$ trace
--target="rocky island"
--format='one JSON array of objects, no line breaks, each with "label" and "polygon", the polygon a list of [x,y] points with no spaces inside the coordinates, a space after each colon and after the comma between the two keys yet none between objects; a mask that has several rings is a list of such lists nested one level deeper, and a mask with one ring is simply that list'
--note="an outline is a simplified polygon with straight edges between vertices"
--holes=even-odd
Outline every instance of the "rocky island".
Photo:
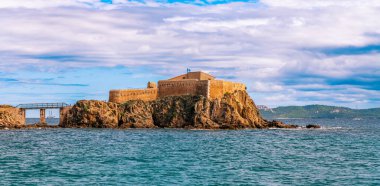
[{"label": "rocky island", "polygon": [[[295,128],[298,126],[292,125],[288,125],[278,121],[268,121],[262,118],[255,104],[246,91],[246,88],[244,84],[219,80],[215,80],[214,76],[201,72],[187,72],[189,73],[166,80],[158,81],[158,87],[154,82],[149,82],[147,89],[111,90],[109,101],[85,100],[78,101],[75,105],[63,108],[61,112],[59,127],[66,128],[175,128],[198,129],[236,129],[257,128],[261,129],[266,128]],[[25,113],[20,109],[9,106],[4,106],[0,108],[0,128],[19,128],[25,126]]]},{"label": "rocky island", "polygon": [[67,111],[61,121],[59,127],[75,127],[84,128],[88,127],[97,128],[174,128],[201,129],[232,129],[255,128],[268,128],[272,127],[285,128],[294,128],[294,126],[275,121],[266,121],[261,116],[253,101],[245,91],[235,91],[234,93],[226,94],[220,99],[207,99],[206,97],[199,95],[172,96],[152,101],[132,100],[126,102],[122,104],[91,100],[85,100],[77,102],[74,106]]}]

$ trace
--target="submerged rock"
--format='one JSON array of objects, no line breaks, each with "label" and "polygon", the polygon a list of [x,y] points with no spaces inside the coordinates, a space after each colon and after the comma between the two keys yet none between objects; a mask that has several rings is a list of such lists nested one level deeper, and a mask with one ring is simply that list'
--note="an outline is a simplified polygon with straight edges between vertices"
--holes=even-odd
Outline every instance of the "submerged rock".
[{"label": "submerged rock", "polygon": [[108,128],[152,128],[156,127],[165,128],[185,128],[208,129],[232,129],[255,128],[267,128],[271,127],[284,128],[294,128],[298,126],[288,125],[278,121],[267,121],[262,118],[255,104],[246,91],[235,91],[234,93],[226,94],[220,99],[208,99],[203,96],[190,96],[192,95],[166,97],[153,101],[140,101],[142,100],[129,101],[123,104],[112,103],[97,101],[79,101],[70,109],[65,113],[60,124],[61,127],[85,127]]},{"label": "submerged rock", "polygon": [[319,125],[314,124],[310,124],[305,127],[310,129],[311,128],[321,128],[321,126]]},{"label": "submerged rock", "polygon": [[292,125],[286,124],[282,122],[273,120],[273,121],[268,122],[268,127],[271,128],[297,128],[300,126],[296,125]]},{"label": "submerged rock", "polygon": [[0,129],[3,128],[20,128],[25,126],[25,119],[22,113],[22,110],[9,105],[0,105]]}]

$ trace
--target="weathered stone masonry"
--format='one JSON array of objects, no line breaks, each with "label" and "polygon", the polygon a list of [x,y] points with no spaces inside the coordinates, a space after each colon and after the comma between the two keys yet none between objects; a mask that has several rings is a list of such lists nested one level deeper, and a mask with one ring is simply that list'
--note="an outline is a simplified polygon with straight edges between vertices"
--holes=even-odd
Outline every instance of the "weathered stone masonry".
[{"label": "weathered stone masonry", "polygon": [[158,91],[157,86],[156,84],[152,82],[148,82],[147,88],[145,89],[135,89],[115,90],[111,90],[109,94],[109,100],[110,102],[121,103],[125,102],[129,100],[140,100],[147,101],[156,100],[158,96]]},{"label": "weathered stone masonry", "polygon": [[221,80],[217,80],[212,76],[208,74],[201,72],[191,72],[172,78],[168,80],[162,80],[158,81],[158,89],[156,83],[149,82],[146,89],[137,89],[115,90],[110,90],[109,100],[110,102],[121,103],[131,100],[141,100],[148,101],[169,96],[194,95],[201,95],[211,99],[222,98],[225,93],[232,93],[237,90],[245,90],[246,86],[242,83],[238,83]]},{"label": "weathered stone masonry", "polygon": [[170,96],[191,95],[202,95],[206,97],[208,97],[208,91],[209,81],[207,80],[183,80],[173,81],[167,80],[163,80],[158,82],[159,98]]}]

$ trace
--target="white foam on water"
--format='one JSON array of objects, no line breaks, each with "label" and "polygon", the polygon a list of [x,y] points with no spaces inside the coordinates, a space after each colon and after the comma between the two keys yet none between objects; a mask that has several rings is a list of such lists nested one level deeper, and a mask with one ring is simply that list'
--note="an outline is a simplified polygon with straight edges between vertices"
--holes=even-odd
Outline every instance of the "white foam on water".
[{"label": "white foam on water", "polygon": [[306,126],[299,126],[301,127],[293,128],[268,128],[271,130],[333,130],[346,129],[348,128],[340,127],[336,127],[322,126],[319,128],[306,128]]}]

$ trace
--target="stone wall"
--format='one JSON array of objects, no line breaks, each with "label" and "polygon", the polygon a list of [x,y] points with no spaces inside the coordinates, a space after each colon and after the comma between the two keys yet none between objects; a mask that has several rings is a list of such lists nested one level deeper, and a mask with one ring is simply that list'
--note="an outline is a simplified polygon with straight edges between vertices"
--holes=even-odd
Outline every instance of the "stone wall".
[{"label": "stone wall", "polygon": [[140,100],[147,101],[156,100],[157,98],[158,91],[157,88],[149,88],[147,89],[137,89],[117,90],[111,90],[109,94],[109,102],[119,103],[123,103],[130,100]]},{"label": "stone wall", "polygon": [[233,82],[225,81],[223,83],[223,92],[226,93],[232,93],[238,90],[246,91],[244,90],[246,90],[246,86],[244,85],[246,84]]},{"label": "stone wall", "polygon": [[209,95],[211,99],[219,98],[223,97],[224,94],[223,89],[223,80],[212,80],[214,81],[210,81]]},{"label": "stone wall", "polygon": [[158,82],[159,91],[158,92],[158,97],[161,98],[169,96],[191,95],[202,95],[206,97],[208,97],[208,89],[209,81],[207,80],[200,80],[202,81],[196,80],[183,80],[173,81],[167,80],[163,80]]},{"label": "stone wall", "polygon": [[154,82],[149,81],[147,84],[147,87],[148,89],[153,88],[157,88],[157,84]]},{"label": "stone wall", "polygon": [[162,80],[158,82],[158,89],[153,87],[157,87],[156,83],[148,82],[148,89],[137,89],[115,90],[111,90],[109,96],[109,101],[116,103],[123,103],[130,100],[137,100],[150,101],[169,96],[194,95],[202,95],[208,98],[214,99],[223,97],[225,93],[232,93],[237,90],[246,90],[246,86],[241,83],[230,82],[221,80],[208,80],[186,79],[181,80]]},{"label": "stone wall", "polygon": [[232,93],[237,90],[246,90],[246,86],[242,83],[231,82],[220,80],[212,80],[210,81],[209,94],[209,98],[214,99],[223,97],[225,93]]}]

